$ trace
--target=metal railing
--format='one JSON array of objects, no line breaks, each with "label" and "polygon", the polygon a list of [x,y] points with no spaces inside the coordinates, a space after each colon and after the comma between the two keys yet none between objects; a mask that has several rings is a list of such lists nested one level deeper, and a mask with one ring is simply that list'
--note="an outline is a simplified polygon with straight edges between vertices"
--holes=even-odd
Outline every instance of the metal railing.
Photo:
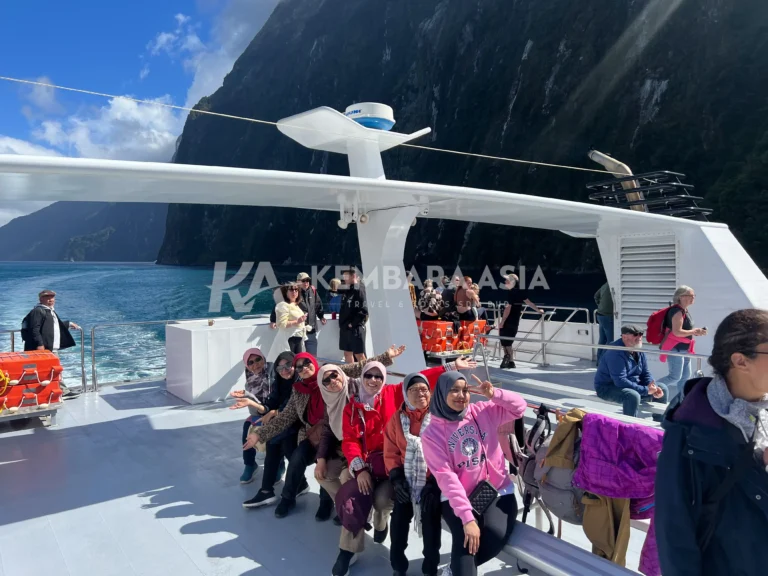
[{"label": "metal railing", "polygon": [[[70,330],[74,330],[80,333],[79,342],[80,357],[79,368],[81,385],[84,392],[88,391],[88,385],[85,367],[85,359],[84,330],[80,327],[70,327]],[[1,329],[0,334],[8,334],[10,337],[10,352],[17,352],[16,347],[16,334],[21,334],[21,329]],[[57,351],[61,357],[66,360],[73,356],[76,351],[75,347]],[[76,388],[76,386],[71,386],[69,387]]]},{"label": "metal railing", "polygon": [[[542,305],[537,307],[545,311],[544,315],[535,312],[526,304],[523,308],[521,314],[521,321],[526,314],[536,316],[536,320],[531,330],[522,330],[523,334],[529,336],[537,331],[542,342],[538,351],[528,353],[533,353],[532,362],[541,354],[541,365],[548,366],[547,357],[546,342],[555,343],[551,341],[568,325],[581,324],[589,326],[591,340],[594,344],[594,332],[591,315],[589,309],[576,307],[546,306]],[[549,322],[559,312],[569,312],[568,316],[560,322],[560,326],[548,338],[545,333],[545,322]],[[533,339],[524,336],[514,338],[513,351],[526,352],[520,348],[523,342],[534,342]],[[500,348],[504,345],[498,341],[490,356],[492,358],[500,358]],[[586,323],[571,321],[578,313],[584,313]],[[498,321],[493,323],[498,327]],[[500,322],[502,316],[497,318]]]},{"label": "metal railing", "polygon": [[[165,378],[166,362],[164,337],[161,341],[156,341],[154,346],[148,346],[146,341],[130,346],[116,346],[97,349],[97,331],[102,333],[110,329],[129,327],[165,326],[171,324],[194,321],[208,321],[210,318],[195,318],[191,319],[181,319],[149,321],[96,324],[91,329],[91,355],[92,389],[98,392],[100,385],[147,382]],[[123,364],[130,362],[130,368],[135,369],[136,365],[142,361],[164,360],[161,365],[143,366],[143,371],[151,372],[155,371],[159,373],[146,378],[109,380],[103,383],[99,383],[97,351],[101,353],[113,351],[128,352],[139,352],[126,358],[112,358],[108,361],[115,366],[101,370],[102,374],[124,374],[126,370]]]}]

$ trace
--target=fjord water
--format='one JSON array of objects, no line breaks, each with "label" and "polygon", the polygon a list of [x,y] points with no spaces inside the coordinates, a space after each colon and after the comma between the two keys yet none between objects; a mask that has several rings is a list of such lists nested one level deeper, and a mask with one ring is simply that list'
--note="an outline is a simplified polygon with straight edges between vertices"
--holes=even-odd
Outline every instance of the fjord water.
[{"label": "fjord water", "polygon": [[[37,295],[43,288],[57,291],[56,311],[63,319],[72,320],[84,328],[84,340],[86,375],[91,380],[91,329],[96,325],[97,374],[100,382],[153,377],[164,373],[164,323],[153,325],[131,325],[127,323],[227,316],[239,317],[228,297],[223,297],[221,312],[209,312],[214,267],[188,268],[139,263],[0,262],[0,329],[19,329],[22,319],[37,302]],[[599,274],[551,274],[546,277],[550,290],[535,289],[530,294],[536,304],[594,308],[591,296],[604,280]],[[80,346],[61,355],[68,377],[78,377]],[[269,313],[273,304],[271,291],[257,294],[249,314]],[[275,266],[274,271],[279,282],[295,278],[297,273],[304,270],[311,272],[309,267]],[[484,288],[481,293],[482,301],[503,300],[505,292]],[[10,335],[0,332],[0,351],[10,351]],[[236,287],[243,296],[251,284],[251,275]],[[23,343],[16,334],[16,350],[23,349]],[[226,277],[231,277],[237,270],[229,270]],[[324,290],[320,287],[320,295],[324,300]],[[101,326],[106,324],[122,324],[118,326]],[[479,270],[473,277],[480,278]],[[581,316],[573,321],[584,321]]]}]

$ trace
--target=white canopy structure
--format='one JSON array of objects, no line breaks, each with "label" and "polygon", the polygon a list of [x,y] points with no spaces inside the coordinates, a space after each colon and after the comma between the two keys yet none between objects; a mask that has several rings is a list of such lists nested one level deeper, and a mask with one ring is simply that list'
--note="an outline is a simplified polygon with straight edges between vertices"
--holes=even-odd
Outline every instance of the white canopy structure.
[{"label": "white canopy structure", "polygon": [[[406,237],[415,217],[436,218],[561,231],[574,237],[596,237],[608,279],[613,291],[618,326],[624,322],[644,322],[652,311],[667,305],[677,284],[694,286],[698,298],[694,312],[698,325],[713,329],[728,312],[744,307],[768,307],[768,281],[725,225],[691,220],[530,195],[414,182],[385,180],[379,153],[429,132],[404,135],[366,128],[334,110],[324,107],[279,121],[278,130],[312,149],[348,154],[351,177],[222,167],[66,158],[0,155],[0,200],[150,202],[288,207],[339,212],[342,225],[357,224],[364,274],[377,266],[396,265],[404,277],[403,256]],[[368,299],[376,303],[370,310],[374,349],[380,350],[395,342],[408,344],[408,352],[397,361],[400,371],[421,370],[424,366],[407,286],[392,289],[381,286],[368,289]],[[696,352],[708,353],[712,338],[702,338]]]}]

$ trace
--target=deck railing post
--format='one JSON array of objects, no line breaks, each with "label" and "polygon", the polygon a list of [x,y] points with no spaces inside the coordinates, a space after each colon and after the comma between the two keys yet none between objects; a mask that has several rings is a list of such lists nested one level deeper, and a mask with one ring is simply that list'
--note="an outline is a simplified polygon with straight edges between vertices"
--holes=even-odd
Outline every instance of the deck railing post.
[{"label": "deck railing post", "polygon": [[10,333],[11,345],[11,352],[15,352],[15,334],[12,330]]},{"label": "deck railing post", "polygon": [[98,393],[98,386],[96,364],[96,344],[95,335],[96,327],[94,326],[91,330],[91,350],[92,372],[93,391]]},{"label": "deck railing post", "polygon": [[[540,364],[544,367],[548,366],[547,357],[546,346],[547,346],[545,342],[542,342],[541,346],[542,364]],[[540,322],[540,327],[541,339],[542,341],[546,340],[545,335],[545,326],[544,315],[542,315]]]}]

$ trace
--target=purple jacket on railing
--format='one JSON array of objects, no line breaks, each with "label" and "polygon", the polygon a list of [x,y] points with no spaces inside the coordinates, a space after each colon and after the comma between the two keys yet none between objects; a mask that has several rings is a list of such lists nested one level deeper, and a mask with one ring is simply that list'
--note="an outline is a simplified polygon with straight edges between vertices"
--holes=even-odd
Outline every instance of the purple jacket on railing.
[{"label": "purple jacket on railing", "polygon": [[656,464],[662,446],[663,430],[636,424],[625,423],[603,415],[591,413],[584,416],[582,423],[582,435],[579,465],[573,477],[573,484],[588,492],[611,498],[630,498],[631,519],[651,518],[651,525],[641,553],[640,571],[648,576],[659,576],[661,572],[656,547],[652,505],[655,488]]}]

